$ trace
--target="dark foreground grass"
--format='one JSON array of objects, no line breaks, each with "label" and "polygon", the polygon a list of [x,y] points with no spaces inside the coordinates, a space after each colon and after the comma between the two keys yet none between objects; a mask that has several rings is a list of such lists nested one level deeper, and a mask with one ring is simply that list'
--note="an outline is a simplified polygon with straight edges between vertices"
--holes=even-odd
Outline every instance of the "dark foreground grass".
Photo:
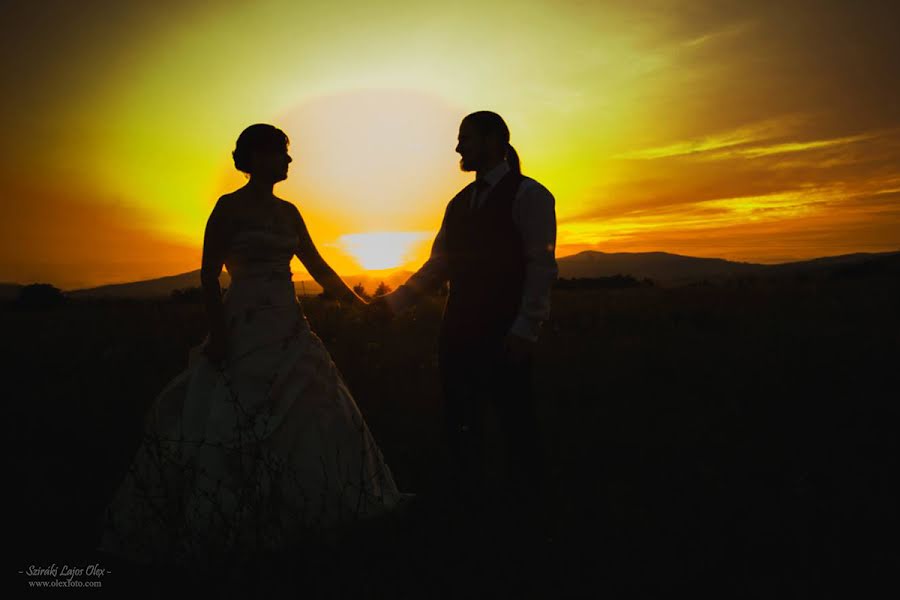
[{"label": "dark foreground grass", "polygon": [[324,597],[557,596],[660,597],[707,588],[721,597],[841,597],[892,585],[900,567],[898,508],[900,504],[900,378],[900,279],[893,270],[839,277],[746,281],[691,287],[557,292],[539,348],[537,382],[547,483],[532,496],[494,500],[476,514],[446,489],[440,443],[435,345],[441,299],[434,299],[389,325],[361,322],[359,315],[313,298],[304,301],[310,323],[332,352],[402,489],[420,496],[405,514],[349,532],[330,544],[302,543],[293,551],[196,569],[129,565],[92,551],[99,535],[98,518],[137,449],[143,413],[168,380],[186,366],[188,350],[204,337],[203,308],[186,302],[78,302],[46,311],[4,310],[3,364],[9,368],[6,421],[11,442],[5,486],[12,496],[11,572],[26,588],[28,567],[98,562],[112,572],[103,577],[104,589],[127,595],[167,596],[184,589],[204,593]]}]

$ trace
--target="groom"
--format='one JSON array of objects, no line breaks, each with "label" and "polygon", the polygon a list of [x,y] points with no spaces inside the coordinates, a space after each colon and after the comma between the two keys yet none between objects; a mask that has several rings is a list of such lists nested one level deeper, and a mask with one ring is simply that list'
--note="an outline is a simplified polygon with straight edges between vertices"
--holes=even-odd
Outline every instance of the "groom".
[{"label": "groom", "polygon": [[553,196],[542,184],[521,174],[517,153],[509,143],[509,128],[497,113],[482,111],[469,114],[460,124],[457,149],[462,171],[475,172],[475,180],[450,200],[427,262],[402,286],[383,300],[394,315],[410,307],[421,295],[448,282],[450,287],[439,338],[439,365],[443,395],[444,431],[457,484],[466,495],[481,492],[485,467],[484,410],[492,402],[500,420],[508,458],[510,491],[535,492],[541,470],[537,422],[532,393],[532,358],[541,323],[549,316],[551,287],[557,275],[555,252],[556,226]]}]

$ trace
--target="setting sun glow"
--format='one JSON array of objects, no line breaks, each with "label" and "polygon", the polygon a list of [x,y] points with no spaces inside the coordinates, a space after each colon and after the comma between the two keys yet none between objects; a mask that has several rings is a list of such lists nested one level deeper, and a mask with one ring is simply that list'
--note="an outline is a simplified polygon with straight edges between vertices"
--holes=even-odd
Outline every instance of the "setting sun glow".
[{"label": "setting sun glow", "polygon": [[427,232],[377,232],[373,233],[350,234],[339,237],[338,242],[342,248],[357,260],[362,267],[369,271],[395,269],[408,263],[413,256],[418,244],[430,240],[431,234]]}]

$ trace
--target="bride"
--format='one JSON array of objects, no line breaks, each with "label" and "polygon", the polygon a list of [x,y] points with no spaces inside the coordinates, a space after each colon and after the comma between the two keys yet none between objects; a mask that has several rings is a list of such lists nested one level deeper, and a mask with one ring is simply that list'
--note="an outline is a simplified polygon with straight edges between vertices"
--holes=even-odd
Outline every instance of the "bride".
[{"label": "bride", "polygon": [[[295,254],[327,294],[354,305],[365,305],[320,256],[295,205],[273,196],[273,184],[286,179],[290,161],[287,135],[271,125],[255,124],[240,133],[233,155],[235,167],[249,176],[247,185],[220,198],[209,217],[204,237],[201,278],[211,330],[203,345],[193,350],[188,368],[169,383],[154,401],[146,419],[144,439],[105,516],[101,550],[144,562],[161,557],[185,561],[214,552],[282,549],[311,531],[322,531],[366,517],[379,515],[399,506],[406,495],[401,494],[353,398],[324,345],[312,331],[297,300],[289,264]],[[224,264],[232,282],[223,295],[218,280]]]}]

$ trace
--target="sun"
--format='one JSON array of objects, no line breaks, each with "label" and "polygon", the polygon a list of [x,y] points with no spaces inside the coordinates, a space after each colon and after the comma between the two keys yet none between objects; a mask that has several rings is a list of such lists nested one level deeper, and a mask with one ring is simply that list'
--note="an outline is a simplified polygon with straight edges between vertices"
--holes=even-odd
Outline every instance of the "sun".
[{"label": "sun", "polygon": [[289,178],[279,186],[279,193],[297,205],[323,256],[338,273],[417,268],[428,258],[430,242],[438,231],[447,202],[470,181],[472,175],[460,172],[455,148],[459,122],[465,113],[439,96],[410,90],[389,90],[353,89],[307,99],[289,108],[273,121],[290,136],[291,168]]},{"label": "sun", "polygon": [[436,96],[408,90],[351,90],[304,101],[277,119],[291,139],[292,172],[283,187],[290,197],[302,199],[302,206],[315,213],[326,215],[341,233],[356,232],[418,231],[438,225],[447,201],[472,178],[460,172],[455,148],[459,122],[465,113]]},{"label": "sun", "polygon": [[342,235],[337,241],[343,251],[351,255],[362,267],[368,271],[395,269],[408,263],[417,255],[418,246],[430,239],[430,234],[423,232],[374,232]]}]

